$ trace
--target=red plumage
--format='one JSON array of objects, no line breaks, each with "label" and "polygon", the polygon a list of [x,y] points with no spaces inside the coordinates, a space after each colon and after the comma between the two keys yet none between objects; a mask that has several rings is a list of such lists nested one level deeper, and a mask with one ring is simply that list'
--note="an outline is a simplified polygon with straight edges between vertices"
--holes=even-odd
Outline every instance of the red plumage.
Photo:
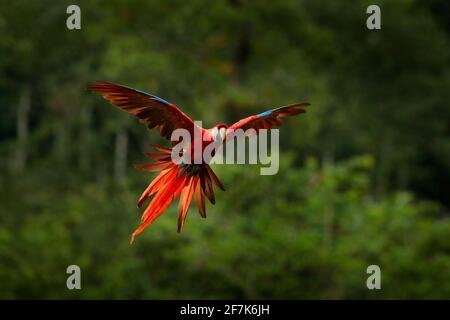
[{"label": "red plumage", "polygon": [[[201,217],[206,218],[205,197],[214,205],[215,199],[213,185],[225,190],[219,179],[207,163],[203,160],[198,164],[178,164],[173,162],[171,157],[172,149],[160,146],[153,146],[156,152],[145,154],[155,162],[134,166],[140,170],[159,173],[142,194],[137,202],[139,208],[151,197],[153,197],[141,216],[141,225],[132,233],[131,241],[161,215],[176,198],[180,197],[178,208],[178,233],[182,229],[193,197]],[[215,142],[217,133],[222,128],[232,130],[241,129],[246,130],[252,128],[257,132],[261,129],[268,129],[282,124],[282,118],[299,114],[304,112],[309,103],[303,102],[267,111],[241,120],[229,127],[225,124],[219,124],[208,130],[195,125],[193,121],[175,105],[156,96],[128,87],[108,82],[96,82],[88,86],[89,90],[100,94],[106,99],[123,110],[134,115],[150,128],[157,128],[165,138],[170,139],[174,130],[182,128],[188,130],[192,137],[195,131],[203,136],[202,150],[211,143]],[[191,149],[186,151],[192,160],[199,155],[193,153],[194,144],[191,140]]]}]

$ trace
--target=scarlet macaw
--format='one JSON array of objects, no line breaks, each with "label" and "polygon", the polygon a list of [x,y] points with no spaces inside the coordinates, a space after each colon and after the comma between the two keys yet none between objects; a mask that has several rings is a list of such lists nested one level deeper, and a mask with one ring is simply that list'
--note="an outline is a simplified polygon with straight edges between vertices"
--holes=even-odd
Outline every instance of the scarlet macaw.
[{"label": "scarlet macaw", "polygon": [[[136,89],[108,82],[96,82],[88,86],[88,90],[99,93],[113,104],[137,117],[149,128],[158,128],[162,136],[170,140],[172,133],[175,129],[182,128],[188,130],[193,138],[195,130],[199,130],[203,138],[202,149],[211,143],[220,139],[224,141],[228,131],[239,129],[246,130],[252,128],[258,131],[262,129],[269,129],[282,123],[282,118],[297,115],[305,112],[305,107],[311,104],[306,102],[297,103],[266,111],[257,115],[253,115],[243,119],[228,127],[226,124],[218,124],[209,129],[200,128],[184,113],[175,105],[161,98]],[[170,148],[159,146],[153,146],[158,152],[145,154],[156,161],[148,164],[135,165],[139,169],[152,172],[160,172],[143,193],[138,202],[139,209],[150,196],[155,196],[142,214],[140,226],[132,233],[131,241],[164,212],[171,203],[175,199],[181,194],[178,209],[178,233],[182,228],[193,196],[201,216],[206,219],[205,200],[205,194],[211,203],[215,204],[213,183],[225,192],[224,187],[209,165],[202,159],[200,164],[178,164],[172,161]],[[191,150],[190,155],[191,159],[204,153]]]}]

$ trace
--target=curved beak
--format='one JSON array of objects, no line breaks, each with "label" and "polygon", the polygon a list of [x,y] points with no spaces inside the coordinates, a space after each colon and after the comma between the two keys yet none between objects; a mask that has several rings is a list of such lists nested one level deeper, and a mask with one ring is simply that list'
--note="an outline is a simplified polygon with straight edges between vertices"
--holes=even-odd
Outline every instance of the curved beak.
[{"label": "curved beak", "polygon": [[220,128],[219,133],[222,140],[223,141],[225,140],[226,134],[226,129],[224,128]]}]

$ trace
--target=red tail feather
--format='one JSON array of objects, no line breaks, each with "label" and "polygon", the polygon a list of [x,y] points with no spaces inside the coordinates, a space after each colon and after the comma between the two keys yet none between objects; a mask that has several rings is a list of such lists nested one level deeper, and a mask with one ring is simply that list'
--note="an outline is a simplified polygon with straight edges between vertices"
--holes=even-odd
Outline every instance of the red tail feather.
[{"label": "red tail feather", "polygon": [[204,192],[202,191],[201,184],[198,180],[195,189],[194,194],[196,202],[197,208],[198,206],[199,213],[201,217],[206,218],[205,201]]},{"label": "red tail feather", "polygon": [[151,196],[155,195],[143,213],[141,219],[141,225],[132,233],[131,242],[146,228],[166,210],[172,202],[181,194],[178,209],[178,233],[182,230],[192,198],[195,197],[195,201],[201,216],[206,219],[205,200],[205,194],[213,205],[215,201],[213,186],[212,181],[217,186],[223,190],[224,189],[220,181],[212,170],[207,164],[179,166],[172,162],[170,157],[171,153],[170,149],[158,146],[153,147],[161,153],[147,153],[145,154],[156,161],[152,163],[139,165],[136,167],[148,171],[161,171],[159,175],[154,179],[142,194],[138,202],[138,208]]},{"label": "red tail feather", "polygon": [[194,189],[198,179],[198,177],[189,177],[184,188],[183,189],[181,193],[178,210],[178,232],[181,232],[182,226],[183,228],[184,223],[190,203],[192,199]]},{"label": "red tail feather", "polygon": [[161,172],[151,183],[143,193],[140,198],[138,202],[139,209],[142,205],[147,199],[150,196],[159,190],[166,184],[168,176],[171,171],[172,167],[162,171]]}]

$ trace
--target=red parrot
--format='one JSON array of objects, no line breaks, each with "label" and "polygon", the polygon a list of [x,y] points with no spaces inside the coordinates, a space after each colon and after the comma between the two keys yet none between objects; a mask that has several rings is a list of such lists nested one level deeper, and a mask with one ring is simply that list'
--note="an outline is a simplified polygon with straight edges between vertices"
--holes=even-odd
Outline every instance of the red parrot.
[{"label": "red parrot", "polygon": [[[246,130],[252,128],[258,132],[261,129],[269,129],[282,123],[282,118],[297,115],[305,112],[305,107],[310,106],[308,102],[297,103],[266,111],[257,115],[253,115],[243,119],[230,126],[223,124],[218,124],[209,129],[200,128],[193,120],[180,110],[176,105],[154,95],[132,88],[108,82],[99,81],[89,85],[88,90],[98,93],[114,105],[135,116],[149,128],[158,128],[162,136],[170,140],[173,131],[180,128],[188,130],[193,138],[195,130],[202,135],[203,141],[201,145],[202,149],[219,139],[224,142],[227,134],[233,130],[240,129]],[[206,219],[205,200],[205,195],[211,203],[215,204],[213,184],[225,191],[222,184],[207,162],[203,159],[198,163],[193,161],[187,164],[173,162],[171,157],[172,149],[160,146],[153,146],[157,152],[145,154],[156,161],[151,163],[136,165],[136,168],[147,171],[160,173],[142,194],[138,202],[138,208],[142,206],[149,197],[154,197],[143,213],[141,219],[141,224],[132,234],[131,241],[146,228],[167,209],[173,200],[180,196],[178,211],[178,233],[182,228],[193,196],[201,216]],[[203,153],[190,151],[189,157],[192,159]]]}]

